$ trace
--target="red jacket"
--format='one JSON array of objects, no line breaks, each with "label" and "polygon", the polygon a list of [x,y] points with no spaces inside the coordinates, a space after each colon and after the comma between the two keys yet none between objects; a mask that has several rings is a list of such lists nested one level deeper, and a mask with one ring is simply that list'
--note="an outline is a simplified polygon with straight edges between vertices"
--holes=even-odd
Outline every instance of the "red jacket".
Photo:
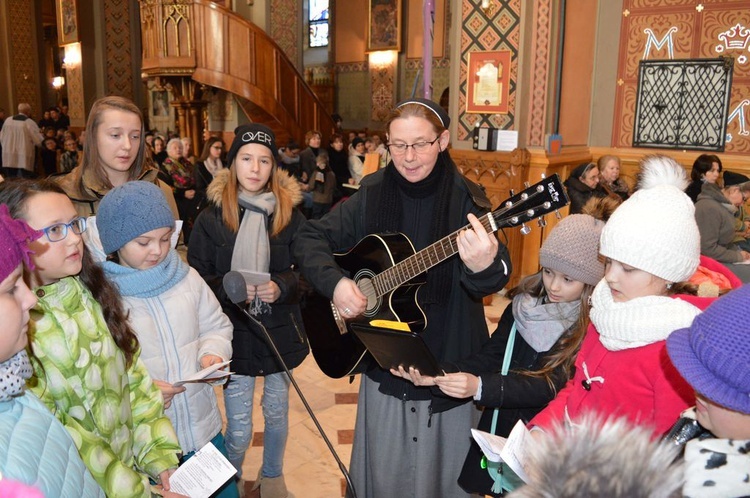
[{"label": "red jacket", "polygon": [[[660,341],[645,346],[618,351],[609,351],[601,344],[597,329],[591,323],[577,358],[575,375],[553,401],[528,424],[546,429],[564,421],[566,410],[573,423],[590,410],[608,416],[624,416],[636,424],[652,428],[658,436],[670,429],[682,411],[694,404],[694,391],[682,378],[669,360],[666,349],[666,341]],[[592,381],[588,390],[583,386],[587,379],[584,368],[584,362],[590,378],[602,377],[604,382]]]}]

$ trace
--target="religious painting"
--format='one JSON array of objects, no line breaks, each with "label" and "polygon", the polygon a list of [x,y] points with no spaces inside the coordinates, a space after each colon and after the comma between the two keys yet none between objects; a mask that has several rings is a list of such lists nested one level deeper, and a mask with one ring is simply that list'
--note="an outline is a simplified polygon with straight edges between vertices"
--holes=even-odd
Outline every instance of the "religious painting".
[{"label": "religious painting", "polygon": [[468,63],[466,113],[505,114],[509,112],[510,75],[511,61],[511,52],[506,50],[498,51],[477,51],[468,53]]},{"label": "religious painting", "polygon": [[79,38],[77,14],[76,0],[56,0],[57,22],[59,45],[64,45],[78,42]]},{"label": "religious painting", "polygon": [[400,51],[401,47],[401,18],[402,0],[369,0],[369,17],[368,28],[367,51],[392,50]]}]

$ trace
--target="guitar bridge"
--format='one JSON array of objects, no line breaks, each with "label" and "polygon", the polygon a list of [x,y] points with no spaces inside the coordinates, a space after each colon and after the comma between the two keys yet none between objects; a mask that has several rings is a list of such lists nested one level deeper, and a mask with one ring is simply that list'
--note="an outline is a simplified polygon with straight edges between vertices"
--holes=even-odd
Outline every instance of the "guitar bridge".
[{"label": "guitar bridge", "polygon": [[333,316],[336,323],[338,329],[341,335],[348,333],[345,321],[344,320],[339,313],[338,310],[331,300],[330,304]]}]

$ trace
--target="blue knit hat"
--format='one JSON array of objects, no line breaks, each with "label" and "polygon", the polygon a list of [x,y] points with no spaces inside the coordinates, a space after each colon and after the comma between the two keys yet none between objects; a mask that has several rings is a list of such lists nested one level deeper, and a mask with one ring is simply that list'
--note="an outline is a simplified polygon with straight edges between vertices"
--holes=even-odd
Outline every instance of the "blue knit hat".
[{"label": "blue knit hat", "polygon": [[96,223],[105,254],[111,254],[117,251],[130,241],[143,234],[159,228],[175,226],[174,216],[161,189],[153,183],[142,181],[132,181],[115,188],[105,195],[100,204],[98,213],[96,217]]},{"label": "blue knit hat", "polygon": [[697,392],[720,406],[750,415],[750,334],[747,327],[750,322],[750,285],[744,285],[715,301],[701,314],[696,317],[690,327],[675,331],[667,338],[667,350],[672,362],[683,377]]}]

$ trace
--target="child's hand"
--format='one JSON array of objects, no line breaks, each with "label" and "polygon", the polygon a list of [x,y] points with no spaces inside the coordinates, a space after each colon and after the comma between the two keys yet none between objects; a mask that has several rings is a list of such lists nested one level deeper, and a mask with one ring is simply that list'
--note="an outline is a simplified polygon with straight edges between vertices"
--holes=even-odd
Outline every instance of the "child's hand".
[{"label": "child's hand", "polygon": [[173,468],[162,472],[159,476],[161,484],[161,488],[158,488],[161,493],[162,497],[177,498],[190,498],[186,496],[175,492],[170,491],[169,479],[176,469]]},{"label": "child's hand", "polygon": [[177,394],[184,392],[186,389],[184,386],[176,387],[169,383],[161,380],[154,380],[153,381],[155,385],[159,388],[162,394],[164,401],[164,405],[165,409],[171,407],[171,402],[173,397]]},{"label": "child's hand", "polygon": [[472,397],[476,395],[478,389],[479,383],[478,377],[467,373],[450,373],[443,376],[436,378],[435,382],[443,393],[449,396],[457,398],[463,398]]},{"label": "child's hand", "polygon": [[274,302],[280,297],[281,293],[280,289],[274,281],[270,280],[270,281],[264,284],[255,287],[256,292],[258,297],[264,302],[269,304]]},{"label": "child's hand", "polygon": [[436,385],[435,377],[423,376],[420,373],[420,372],[412,367],[410,367],[408,372],[402,367],[404,366],[399,366],[398,370],[392,369],[389,371],[394,375],[403,378],[410,381],[417,386],[432,386]]},{"label": "child's hand", "polygon": [[200,358],[200,365],[202,370],[210,366],[218,363],[222,363],[224,360],[220,357],[216,355],[207,354]]}]

